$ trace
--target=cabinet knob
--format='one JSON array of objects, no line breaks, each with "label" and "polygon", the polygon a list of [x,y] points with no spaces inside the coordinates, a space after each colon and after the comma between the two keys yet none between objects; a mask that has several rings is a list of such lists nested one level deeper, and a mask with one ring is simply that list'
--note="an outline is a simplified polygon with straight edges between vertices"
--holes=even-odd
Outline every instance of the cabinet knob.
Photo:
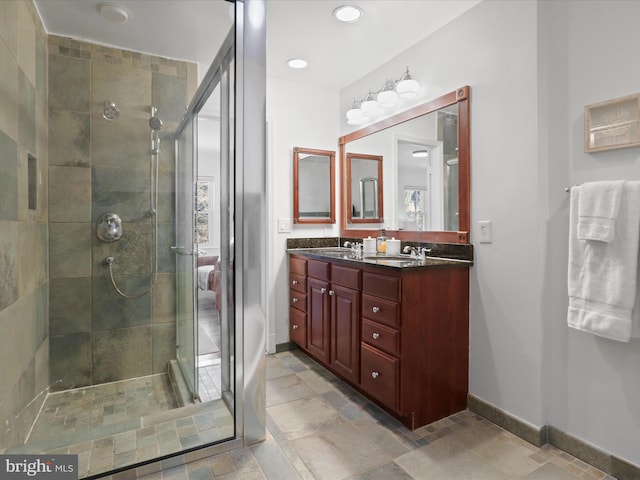
[{"label": "cabinet knob", "polygon": [[380,308],[376,306],[373,306],[372,309],[373,313],[378,313],[380,310]]},{"label": "cabinet knob", "polygon": [[299,300],[298,298],[294,297],[292,300],[293,303],[297,303]]},{"label": "cabinet knob", "polygon": [[377,378],[378,378],[380,374],[378,373],[380,372],[374,371],[371,374],[372,378],[376,379]]},{"label": "cabinet knob", "polygon": [[297,330],[299,327],[299,326],[294,324],[292,327],[293,330]]},{"label": "cabinet knob", "polygon": [[334,295],[334,291],[333,290],[329,290],[329,295],[332,296]]},{"label": "cabinet knob", "polygon": [[298,281],[296,280],[292,280],[292,285],[298,285]]},{"label": "cabinet knob", "polygon": [[326,293],[327,291],[327,289],[323,287],[320,289],[320,290],[322,294]]},{"label": "cabinet knob", "polygon": [[380,338],[380,334],[376,332],[375,331],[372,335],[372,337],[375,341],[376,340]]}]

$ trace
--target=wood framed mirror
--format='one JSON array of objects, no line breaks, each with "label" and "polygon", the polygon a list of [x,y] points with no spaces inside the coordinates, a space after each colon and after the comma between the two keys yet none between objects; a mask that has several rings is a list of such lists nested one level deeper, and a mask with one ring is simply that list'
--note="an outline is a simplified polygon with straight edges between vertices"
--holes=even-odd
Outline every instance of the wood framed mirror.
[{"label": "wood framed mirror", "polygon": [[347,211],[349,223],[378,223],[384,218],[383,211],[383,179],[382,156],[347,152],[346,157],[347,178],[351,179],[350,187],[347,191],[347,205],[351,206]]},{"label": "wood framed mirror", "polygon": [[293,223],[298,224],[332,224],[336,222],[335,207],[335,151],[322,150],[298,147],[294,147],[293,152]]},{"label": "wood framed mirror", "polygon": [[[342,182],[341,195],[341,236],[348,237],[376,236],[382,228],[386,228],[387,234],[403,240],[454,243],[469,243],[470,219],[470,87],[465,86],[437,98],[343,136],[339,138]],[[380,191],[379,198],[383,200],[385,215],[380,214],[378,219],[361,219],[353,215],[354,182],[350,169],[349,152],[366,151],[372,155],[384,158],[381,163],[385,180],[384,189]]]}]

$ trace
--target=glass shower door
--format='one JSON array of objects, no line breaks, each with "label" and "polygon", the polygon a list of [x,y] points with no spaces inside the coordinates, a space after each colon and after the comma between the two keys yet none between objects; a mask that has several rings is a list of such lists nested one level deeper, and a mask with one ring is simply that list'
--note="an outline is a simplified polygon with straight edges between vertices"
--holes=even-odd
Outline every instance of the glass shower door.
[{"label": "glass shower door", "polygon": [[175,255],[176,281],[176,357],[183,377],[194,400],[198,398],[198,388],[196,358],[197,354],[198,330],[196,324],[196,293],[195,289],[196,281],[196,248],[194,236],[194,213],[195,195],[194,182],[196,166],[195,144],[196,146],[196,118],[192,117],[188,121],[178,137],[176,150],[176,242],[173,248]]}]

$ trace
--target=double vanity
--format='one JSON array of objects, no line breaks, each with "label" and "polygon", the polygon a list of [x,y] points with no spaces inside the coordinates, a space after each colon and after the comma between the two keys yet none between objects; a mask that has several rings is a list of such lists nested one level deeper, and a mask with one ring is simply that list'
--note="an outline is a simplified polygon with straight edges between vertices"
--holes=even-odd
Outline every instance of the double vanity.
[{"label": "double vanity", "polygon": [[414,429],[466,408],[468,367],[468,305],[470,260],[440,258],[412,259],[385,259],[384,254],[374,258],[360,258],[346,248],[289,248],[290,339],[306,353],[390,412],[410,428]]},{"label": "double vanity", "polygon": [[[436,99],[351,133],[340,138],[340,239],[289,239],[287,243],[289,258],[289,339],[311,357],[391,413],[409,428],[415,429],[466,408],[468,387],[469,329],[469,268],[472,264],[473,250],[469,237],[470,220],[469,87],[463,87]],[[334,152],[296,147],[294,151],[294,224],[335,223]],[[342,247],[344,241],[358,242],[377,237],[385,227],[388,234],[415,252],[429,251],[428,256],[410,255],[363,254],[361,250]]]}]

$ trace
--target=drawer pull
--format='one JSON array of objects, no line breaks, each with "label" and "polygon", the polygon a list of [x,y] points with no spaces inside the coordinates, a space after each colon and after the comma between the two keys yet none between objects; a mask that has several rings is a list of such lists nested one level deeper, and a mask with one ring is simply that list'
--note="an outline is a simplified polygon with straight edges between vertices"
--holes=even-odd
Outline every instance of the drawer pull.
[{"label": "drawer pull", "polygon": [[375,371],[374,371],[371,373],[371,377],[375,379],[377,379],[379,376],[380,375],[379,372]]},{"label": "drawer pull", "polygon": [[292,285],[298,285],[298,281],[296,280],[292,280]]},{"label": "drawer pull", "polygon": [[298,298],[294,297],[292,300],[293,303],[297,303],[299,300]]},{"label": "drawer pull", "polygon": [[333,290],[329,290],[329,295],[332,296],[334,295],[334,291]]},{"label": "drawer pull", "polygon": [[380,310],[380,308],[376,306],[373,306],[372,309],[373,313],[378,313]]},{"label": "drawer pull", "polygon": [[322,294],[325,294],[327,291],[327,289],[323,287],[320,289],[320,290]]},{"label": "drawer pull", "polygon": [[373,334],[372,332],[372,337],[374,340],[378,340],[380,338],[380,334],[376,332],[374,332]]},{"label": "drawer pull", "polygon": [[294,324],[292,327],[293,330],[297,330],[299,327],[299,326]]}]

